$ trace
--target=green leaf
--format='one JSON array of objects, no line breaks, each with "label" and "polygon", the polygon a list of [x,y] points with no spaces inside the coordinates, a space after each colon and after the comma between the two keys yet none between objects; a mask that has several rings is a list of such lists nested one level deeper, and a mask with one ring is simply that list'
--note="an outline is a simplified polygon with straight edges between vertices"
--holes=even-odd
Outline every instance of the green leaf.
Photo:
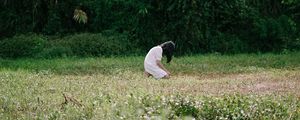
[{"label": "green leaf", "polygon": [[85,12],[79,9],[75,9],[74,12],[74,14],[73,19],[78,22],[80,23],[84,23],[85,25],[87,22],[88,18]]}]

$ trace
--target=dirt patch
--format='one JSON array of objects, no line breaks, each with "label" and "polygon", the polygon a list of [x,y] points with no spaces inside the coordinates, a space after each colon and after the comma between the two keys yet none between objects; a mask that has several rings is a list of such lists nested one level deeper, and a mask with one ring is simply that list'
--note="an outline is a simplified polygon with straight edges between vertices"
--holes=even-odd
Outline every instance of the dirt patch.
[{"label": "dirt patch", "polygon": [[253,73],[231,74],[207,74],[191,76],[185,76],[183,75],[179,76],[175,76],[169,80],[171,83],[166,84],[162,87],[158,88],[157,89],[167,93],[170,92],[174,93],[195,94],[210,94],[214,95],[225,94],[239,93],[246,94],[289,94],[300,95],[300,71],[265,71],[267,72]]}]

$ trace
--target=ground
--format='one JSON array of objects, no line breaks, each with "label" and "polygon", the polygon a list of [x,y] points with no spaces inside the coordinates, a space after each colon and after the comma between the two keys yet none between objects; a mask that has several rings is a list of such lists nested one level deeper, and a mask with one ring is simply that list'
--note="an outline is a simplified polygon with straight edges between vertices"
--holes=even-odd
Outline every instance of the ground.
[{"label": "ground", "polygon": [[[106,58],[68,59],[40,60],[29,59],[17,60],[1,60],[0,83],[0,118],[3,119],[162,119],[166,118],[171,119],[182,119],[186,117],[202,119],[300,119],[300,65],[298,59],[282,55],[276,56],[272,55],[264,56],[255,56],[248,60],[248,54],[246,59],[240,56],[203,56],[176,58],[172,64],[166,64],[166,66],[172,73],[171,78],[158,80],[151,77],[148,78],[143,75],[142,61],[143,57],[117,58]],[[260,60],[267,58],[264,62]]]}]

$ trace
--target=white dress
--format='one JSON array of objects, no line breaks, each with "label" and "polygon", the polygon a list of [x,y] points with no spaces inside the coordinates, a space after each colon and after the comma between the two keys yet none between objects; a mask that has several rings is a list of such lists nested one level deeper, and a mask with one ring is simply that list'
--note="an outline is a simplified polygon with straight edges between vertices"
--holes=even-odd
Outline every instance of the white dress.
[{"label": "white dress", "polygon": [[161,46],[157,46],[150,49],[150,50],[146,56],[144,62],[144,67],[145,71],[151,74],[154,78],[159,79],[167,75],[167,73],[162,69],[158,66],[156,61],[158,60],[161,61],[162,55],[162,51],[163,53]]}]

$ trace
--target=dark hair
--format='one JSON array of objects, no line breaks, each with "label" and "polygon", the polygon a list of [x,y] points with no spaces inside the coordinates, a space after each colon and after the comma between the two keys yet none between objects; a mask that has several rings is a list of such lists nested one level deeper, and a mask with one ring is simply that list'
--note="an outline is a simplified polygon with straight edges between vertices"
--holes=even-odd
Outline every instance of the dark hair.
[{"label": "dark hair", "polygon": [[173,53],[175,49],[175,43],[171,41],[167,41],[167,42],[161,44],[160,47],[161,45],[163,52],[163,56],[164,54],[167,58],[167,63],[169,63],[172,59]]}]

